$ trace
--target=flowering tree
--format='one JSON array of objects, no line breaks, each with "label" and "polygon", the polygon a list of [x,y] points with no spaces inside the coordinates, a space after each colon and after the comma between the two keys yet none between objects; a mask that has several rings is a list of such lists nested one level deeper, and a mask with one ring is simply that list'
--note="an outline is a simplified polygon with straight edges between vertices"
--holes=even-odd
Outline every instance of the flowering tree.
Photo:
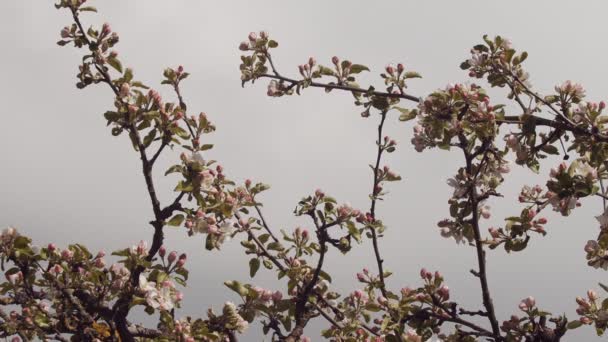
[{"label": "flowering tree", "polygon": [[[522,299],[515,314],[503,321],[496,315],[486,269],[488,251],[502,247],[507,253],[522,251],[547,232],[541,212],[549,207],[567,217],[587,197],[601,200],[606,208],[606,191],[608,140],[604,102],[587,102],[581,85],[567,81],[555,87],[555,93],[543,95],[533,90],[523,65],[528,53],[518,53],[507,39],[485,37],[461,66],[469,76],[507,90],[506,99],[518,104],[518,115],[507,115],[504,105],[493,103],[482,87],[474,83],[449,85],[421,99],[406,92],[409,81],[421,76],[400,64],[387,66],[382,76],[386,89],[359,86],[355,77],[369,68],[334,56],[329,66],[320,65],[313,57],[299,67],[299,77],[286,77],[274,66],[271,51],[279,45],[264,32],[252,33],[239,47],[243,52],[241,70],[243,85],[268,77],[268,95],[275,97],[299,94],[307,88],[351,92],[364,117],[377,117],[377,150],[372,172],[369,210],[357,210],[318,189],[300,200],[294,214],[309,218],[315,231],[298,228],[278,233],[265,221],[258,196],[269,186],[247,180],[242,185],[232,182],[220,164],[204,158],[204,151],[213,147],[201,140],[216,128],[204,113],[193,116],[180,92],[181,82],[189,76],[182,67],[165,69],[163,82],[174,90],[176,102],[165,102],[158,92],[135,80],[132,69],[124,68],[114,48],[120,38],[108,25],[85,29],[80,16],[96,9],[85,4],[86,0],[61,0],[55,6],[70,12],[73,23],[62,30],[59,45],[72,45],[85,51],[78,73],[78,89],[102,83],[114,93],[113,108],[104,114],[114,136],[127,135],[139,156],[152,210],[153,240],[111,253],[116,262],[108,266],[105,252],[92,253],[80,243],[63,248],[50,244],[41,248],[10,226],[0,234],[0,261],[7,280],[0,285],[0,336],[17,341],[34,339],[68,341],[237,341],[239,335],[255,320],[273,341],[310,341],[303,330],[312,319],[323,319],[328,323],[321,336],[334,341],[424,341],[435,337],[445,341],[559,341],[571,329],[591,324],[601,336],[608,325],[608,302],[590,289],[585,298],[577,297],[576,320],[552,315],[538,307],[533,297]],[[380,240],[386,227],[376,213],[378,202],[386,198],[385,186],[402,178],[382,162],[384,154],[396,152],[397,142],[384,134],[384,125],[398,112],[400,121],[415,121],[411,142],[419,153],[435,147],[461,152],[464,164],[447,183],[455,189],[449,201],[449,217],[438,222],[440,235],[473,248],[478,262],[471,274],[479,280],[483,310],[471,310],[450,299],[450,289],[440,273],[421,269],[418,287],[388,288],[385,281],[392,273],[384,268]],[[261,267],[276,273],[281,282],[273,290],[229,280],[225,285],[241,297],[242,304],[227,303],[221,308],[209,309],[205,317],[180,317],[178,311],[189,274],[185,267],[187,256],[164,247],[164,227],[181,226],[189,236],[203,236],[208,250],[218,250],[231,238],[241,236],[252,279]],[[519,196],[521,211],[505,219],[504,227],[484,227],[483,220],[490,217],[489,199],[501,196],[499,189],[510,168],[507,156],[514,155],[517,164],[539,173],[540,161],[552,154],[563,154],[565,162],[551,169],[546,185],[524,186]],[[337,293],[323,264],[330,248],[347,253],[365,238],[372,242],[377,268],[356,274],[358,283],[350,294]],[[162,204],[156,194],[153,173],[157,159],[169,146],[185,150],[165,174],[178,174],[174,200]],[[601,233],[584,246],[589,267],[608,269],[608,210],[597,217]],[[159,320],[155,328],[133,323],[128,316],[137,305]],[[500,127],[508,127],[509,133],[501,136]]]}]

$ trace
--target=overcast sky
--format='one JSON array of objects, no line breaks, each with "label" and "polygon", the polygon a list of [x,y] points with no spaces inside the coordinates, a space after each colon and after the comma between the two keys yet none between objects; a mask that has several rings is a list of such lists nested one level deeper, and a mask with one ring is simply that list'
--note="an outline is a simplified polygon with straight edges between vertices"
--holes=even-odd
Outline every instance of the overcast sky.
[{"label": "overcast sky", "polygon": [[[182,86],[190,110],[206,112],[219,129],[205,138],[217,145],[207,156],[220,161],[231,178],[241,181],[247,177],[273,185],[262,198],[267,218],[276,230],[311,225],[291,215],[299,199],[318,188],[358,208],[367,208],[372,179],[368,164],[374,160],[376,117],[362,119],[349,94],[327,94],[317,89],[306,90],[302,97],[267,98],[264,81],[241,89],[238,45],[250,31],[265,29],[280,43],[274,58],[283,73],[297,75],[297,66],[313,56],[326,65],[333,54],[369,66],[372,71],[360,83],[381,85],[378,75],[387,63],[404,62],[408,69],[420,72],[424,79],[411,82],[409,92],[420,97],[448,83],[468,80],[458,66],[484,34],[509,36],[516,48],[530,52],[525,65],[538,92],[547,92],[567,78],[583,83],[591,100],[605,99],[608,89],[605,79],[608,69],[605,21],[608,5],[605,1],[305,1],[91,0],[101,14],[83,16],[85,24],[109,22],[122,38],[117,48],[125,65],[135,68],[136,78],[158,88],[164,67],[182,65],[193,75]],[[65,11],[55,11],[51,1],[28,0],[0,1],[0,18],[2,123],[0,127],[0,226],[14,225],[40,244],[81,242],[94,249],[116,250],[151,238],[151,213],[138,158],[125,137],[113,138],[101,114],[113,105],[109,89],[94,86],[82,91],[74,87],[80,51],[56,46],[60,29],[71,22]],[[402,182],[389,184],[387,200],[379,204],[378,213],[389,227],[380,244],[386,267],[396,273],[388,280],[392,289],[419,285],[419,267],[442,271],[454,297],[470,309],[481,309],[479,283],[468,271],[476,267],[475,250],[442,238],[435,223],[448,215],[447,201],[451,193],[445,182],[462,163],[460,153],[435,150],[419,154],[410,145],[412,123],[399,123],[395,114],[388,119],[387,132],[399,142],[398,150],[387,158],[387,163],[404,177]],[[502,249],[488,252],[489,281],[500,321],[515,312],[521,299],[532,294],[543,309],[575,319],[575,297],[607,280],[606,273],[586,267],[583,245],[598,234],[598,225],[593,216],[601,213],[600,201],[587,201],[567,219],[550,213],[547,237],[534,236],[528,250],[508,256]],[[188,253],[191,275],[182,314],[204,316],[208,306],[218,309],[226,299],[236,300],[221,283],[231,278],[248,282],[247,259],[237,241],[227,244],[220,253],[204,251],[203,236],[187,237],[184,230],[166,228],[167,247]],[[345,257],[331,251],[327,266],[333,275],[335,287],[347,293],[357,288],[355,273],[365,267],[374,268],[371,245],[364,242]],[[521,185],[541,183],[556,159],[543,166],[540,179],[518,166],[501,189],[505,199],[491,202],[494,218],[484,223],[484,229],[521,210],[514,202]],[[167,151],[156,174],[158,194],[164,203],[170,202],[176,178],[162,178],[162,171],[178,159],[179,151]],[[251,282],[273,289],[285,289],[272,272],[263,272]],[[568,335],[567,340],[595,340],[593,328],[582,328]],[[306,332],[316,340],[324,322],[318,322]],[[494,102],[504,102],[504,92],[493,90]],[[252,340],[261,340],[259,329],[247,333]],[[161,89],[165,99],[171,96],[166,87]]]}]

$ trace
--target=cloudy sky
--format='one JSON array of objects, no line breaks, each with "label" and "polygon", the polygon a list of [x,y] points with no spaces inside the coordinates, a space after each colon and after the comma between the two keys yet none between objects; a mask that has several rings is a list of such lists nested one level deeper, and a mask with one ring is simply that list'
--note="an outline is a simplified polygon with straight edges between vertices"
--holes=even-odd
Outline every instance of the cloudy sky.
[{"label": "cloudy sky", "polygon": [[[267,98],[264,82],[242,89],[239,80],[239,44],[250,31],[265,29],[281,44],[274,57],[283,73],[296,75],[297,66],[313,56],[326,65],[333,54],[369,66],[372,72],[362,77],[361,84],[380,84],[378,75],[387,63],[403,62],[410,69],[420,72],[424,79],[410,83],[410,93],[421,96],[448,83],[466,81],[466,74],[457,67],[484,34],[509,36],[516,48],[529,51],[527,67],[536,90],[546,92],[568,78],[583,83],[591,100],[605,99],[608,91],[604,78],[608,69],[605,16],[608,4],[601,1],[466,1],[302,1],[107,0],[94,2],[101,14],[84,16],[85,23],[99,24],[107,20],[122,37],[117,49],[126,65],[134,68],[138,79],[157,87],[164,67],[182,65],[193,75],[182,85],[190,110],[207,112],[219,129],[207,138],[217,146],[207,156],[219,160],[234,180],[250,178],[273,185],[263,198],[266,215],[273,227],[289,230],[311,223],[294,218],[291,212],[300,198],[318,188],[359,208],[367,208],[372,178],[368,165],[374,159],[376,118],[361,119],[348,94],[327,94],[314,88],[306,91],[301,97]],[[112,106],[111,91],[99,86],[80,91],[74,87],[80,51],[57,47],[59,30],[71,21],[65,12],[56,11],[49,0],[0,1],[0,18],[2,123],[0,129],[0,226],[14,225],[38,243],[83,243],[94,249],[116,250],[151,238],[151,229],[147,224],[152,215],[137,157],[125,137],[113,138],[101,114]],[[388,268],[396,274],[388,280],[393,289],[419,284],[418,271],[422,266],[444,273],[453,297],[472,309],[482,308],[478,282],[468,271],[476,265],[474,249],[441,238],[435,223],[449,214],[446,204],[451,192],[445,182],[463,162],[457,152],[433,151],[417,154],[410,145],[411,123],[399,123],[395,115],[388,118],[387,132],[401,144],[386,162],[405,179],[387,187],[391,192],[377,210],[389,228],[380,244]],[[501,321],[517,310],[519,300],[532,294],[546,311],[575,317],[575,297],[607,280],[605,273],[586,266],[583,244],[596,236],[599,228],[593,216],[601,213],[600,201],[587,201],[567,219],[550,213],[547,237],[534,237],[529,249],[511,256],[500,250],[488,252],[489,282]],[[188,253],[191,277],[182,314],[203,316],[208,306],[218,308],[226,299],[235,299],[221,283],[230,279],[248,281],[247,260],[238,243],[227,244],[221,253],[204,251],[202,236],[188,238],[183,230],[167,228],[167,246]],[[355,273],[365,267],[374,268],[371,245],[365,242],[345,257],[332,252],[327,264],[334,277],[334,285],[345,292],[356,289]],[[544,179],[516,166],[502,189],[505,199],[491,202],[494,217],[483,225],[496,225],[521,209],[513,203],[522,184],[544,183]],[[176,178],[162,178],[162,170],[177,160],[179,151],[166,152],[157,173],[157,187],[164,204],[171,200]],[[273,289],[284,289],[271,272],[263,272],[252,282]],[[594,340],[595,333],[589,327],[570,334],[568,340]],[[324,322],[316,322],[306,333],[316,338]],[[543,176],[558,161],[553,159],[540,170]],[[492,91],[496,102],[504,102],[504,92]],[[260,331],[250,331],[248,337],[259,340]],[[171,96],[167,89],[161,89],[165,99]]]}]

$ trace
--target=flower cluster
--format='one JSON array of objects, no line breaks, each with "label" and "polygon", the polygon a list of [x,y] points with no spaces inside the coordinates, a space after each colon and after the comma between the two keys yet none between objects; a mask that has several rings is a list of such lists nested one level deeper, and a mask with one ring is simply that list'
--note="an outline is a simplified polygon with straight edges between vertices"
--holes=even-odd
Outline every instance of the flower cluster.
[{"label": "flower cluster", "polygon": [[[147,279],[145,275],[141,274],[139,278],[139,289],[143,296],[148,307],[154,310],[171,311],[183,298],[183,294],[175,289],[175,286],[172,281],[168,279],[161,281],[154,282]],[[164,275],[160,278],[167,276]]]},{"label": "flower cluster", "polygon": [[568,167],[565,163],[561,163],[557,168],[552,168],[550,174],[551,179],[547,183],[548,192],[544,195],[555,211],[559,212],[564,216],[569,215],[572,209],[580,205],[578,199],[595,194],[600,189],[596,184],[598,180],[597,170],[593,167],[589,165],[586,159],[582,158],[575,161]]},{"label": "flower cluster", "polygon": [[497,115],[502,115],[502,106],[496,106],[490,105],[489,98],[483,89],[474,84],[466,85],[462,84],[448,85],[444,90],[439,90],[426,97],[418,106],[418,121],[414,129],[414,136],[411,141],[418,153],[426,148],[437,147],[448,149],[454,144],[454,138],[461,134],[482,140],[494,137],[496,133],[496,127],[495,123]]},{"label": "flower cluster", "polygon": [[475,78],[482,78],[487,77],[487,81],[493,86],[503,87],[508,84],[512,91],[509,96],[511,98],[520,93],[530,86],[529,79],[529,75],[522,67],[522,63],[526,60],[528,55],[525,51],[517,55],[515,49],[513,49],[510,40],[499,36],[490,39],[484,35],[484,44],[475,45],[471,51],[471,58],[465,61],[461,65],[461,69],[469,71],[469,76]]},{"label": "flower cluster", "polygon": [[572,328],[576,328],[582,324],[589,325],[594,324],[599,336],[601,335],[608,326],[608,300],[601,301],[596,291],[592,290],[587,290],[587,298],[577,297],[575,302],[579,305],[576,311],[580,317],[578,322],[573,321],[581,324],[573,324]]},{"label": "flower cluster", "polygon": [[579,103],[585,96],[585,90],[581,84],[577,83],[568,80],[559,85],[555,86],[555,90],[560,98],[562,102],[566,103],[567,102]]}]

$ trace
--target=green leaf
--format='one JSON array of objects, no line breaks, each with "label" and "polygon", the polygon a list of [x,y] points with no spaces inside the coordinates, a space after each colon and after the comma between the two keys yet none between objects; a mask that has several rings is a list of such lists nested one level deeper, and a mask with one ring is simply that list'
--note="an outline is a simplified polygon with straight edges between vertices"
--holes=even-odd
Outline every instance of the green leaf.
[{"label": "green leaf", "polygon": [[405,73],[405,77],[406,79],[415,78],[422,78],[422,76],[418,73],[413,71],[409,71]]},{"label": "green leaf", "polygon": [[187,280],[189,275],[189,271],[182,267],[175,270],[176,273],[180,275],[185,279],[183,280]]},{"label": "green leaf", "polygon": [[327,67],[319,65],[319,72],[323,75],[330,76],[334,76],[335,74],[333,70]]},{"label": "green leaf", "polygon": [[257,258],[253,258],[249,261],[250,273],[250,277],[253,278],[259,269],[261,264],[259,259],[256,257]]},{"label": "green leaf", "polygon": [[552,145],[546,145],[541,148],[541,150],[544,152],[548,154],[557,155],[559,154],[559,152],[558,148]]},{"label": "green leaf", "polygon": [[122,64],[118,59],[114,58],[108,58],[107,60],[108,64],[114,68],[116,70],[121,73],[123,72]]},{"label": "green leaf", "polygon": [[180,226],[184,220],[185,219],[184,215],[180,214],[178,214],[174,216],[168,221],[168,225],[171,226]]},{"label": "green leaf", "polygon": [[244,297],[248,294],[249,290],[239,282],[237,281],[226,281],[224,284],[229,288],[240,295]]},{"label": "green leaf", "polygon": [[378,96],[374,96],[372,99],[372,103],[373,107],[379,110],[386,110],[389,106],[388,99],[384,97]]},{"label": "green leaf", "polygon": [[416,109],[411,110],[395,106],[395,107],[392,108],[395,109],[401,112],[401,116],[400,114],[399,119],[401,121],[408,121],[413,119],[417,116],[418,112]]},{"label": "green leaf", "polygon": [[582,322],[578,321],[580,320],[574,320],[576,321],[572,321],[567,324],[567,329],[572,330],[577,328],[581,326],[582,326]]},{"label": "green leaf", "polygon": [[369,69],[367,66],[359,64],[353,64],[352,66],[351,64],[350,73],[353,74],[357,74],[363,71],[369,71]]},{"label": "green leaf", "polygon": [[156,136],[157,132],[157,130],[156,129],[152,129],[144,138],[143,143],[145,147],[148,147],[154,140]]},{"label": "green leaf", "polygon": [[165,172],[165,176],[169,174],[177,172],[181,172],[182,170],[182,165],[173,165]]},{"label": "green leaf", "polygon": [[268,47],[270,48],[274,48],[278,47],[279,43],[274,40],[270,40],[268,43]]},{"label": "green leaf", "polygon": [[79,10],[81,12],[97,12],[97,9],[95,7],[91,6],[88,6],[84,7],[80,7]]}]

